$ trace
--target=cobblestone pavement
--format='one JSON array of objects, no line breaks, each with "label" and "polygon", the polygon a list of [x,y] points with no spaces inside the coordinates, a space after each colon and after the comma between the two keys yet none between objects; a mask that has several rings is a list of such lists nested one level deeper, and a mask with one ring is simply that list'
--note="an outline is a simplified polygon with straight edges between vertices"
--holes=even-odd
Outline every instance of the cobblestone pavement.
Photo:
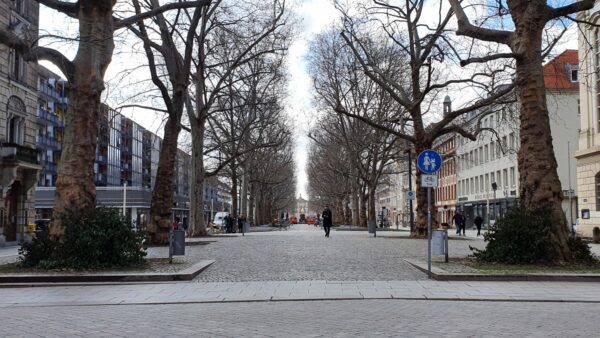
[{"label": "cobblestone pavement", "polygon": [[206,304],[142,305],[16,308],[3,312],[0,336],[5,337],[591,337],[598,336],[600,324],[597,319],[598,304],[556,303],[475,302],[387,300],[365,300],[361,301],[331,301]]},{"label": "cobblestone pavement", "polygon": [[[243,237],[219,238],[217,242],[204,246],[195,251],[205,259],[215,259],[215,263],[197,277],[196,281],[250,281],[273,280],[409,280],[427,279],[425,275],[403,261],[403,258],[412,258],[427,259],[427,241],[406,238],[406,232],[380,232],[376,239],[366,232],[348,231],[331,231],[331,238],[325,238],[321,229],[307,225],[295,225],[289,230],[260,233],[251,233]],[[483,247],[484,241],[473,239],[458,239],[450,241],[450,256],[465,256],[470,253],[469,246]]]}]

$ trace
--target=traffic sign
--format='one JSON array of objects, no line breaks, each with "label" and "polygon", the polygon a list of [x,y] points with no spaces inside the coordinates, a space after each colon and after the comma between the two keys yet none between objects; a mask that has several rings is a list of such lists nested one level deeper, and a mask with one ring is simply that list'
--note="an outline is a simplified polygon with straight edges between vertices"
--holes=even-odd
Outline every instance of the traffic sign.
[{"label": "traffic sign", "polygon": [[417,161],[417,165],[421,172],[425,174],[433,174],[437,172],[440,168],[442,164],[442,159],[439,153],[433,150],[428,149],[421,152],[418,157]]},{"label": "traffic sign", "polygon": [[416,195],[415,191],[408,191],[407,190],[406,195],[407,200],[414,200],[416,196]]},{"label": "traffic sign", "polygon": [[438,185],[438,179],[437,175],[422,175],[421,178],[421,183],[422,187],[432,188],[436,188]]}]

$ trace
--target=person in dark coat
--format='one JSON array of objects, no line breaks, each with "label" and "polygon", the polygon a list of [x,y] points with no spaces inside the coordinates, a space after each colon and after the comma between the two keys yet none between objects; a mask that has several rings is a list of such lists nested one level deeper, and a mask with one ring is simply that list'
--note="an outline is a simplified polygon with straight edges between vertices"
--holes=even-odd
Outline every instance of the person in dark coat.
[{"label": "person in dark coat", "polygon": [[243,231],[244,223],[246,222],[246,218],[242,215],[241,214],[238,218],[237,222],[238,224],[238,229],[239,233],[243,233]]},{"label": "person in dark coat", "polygon": [[332,213],[327,204],[325,208],[322,213],[323,225],[325,232],[325,237],[329,237],[332,224]]},{"label": "person in dark coat", "polygon": [[465,231],[465,219],[463,215],[458,211],[457,211],[453,217],[453,222],[455,225],[457,230],[457,234],[460,235],[462,229],[462,231],[464,237]]},{"label": "person in dark coat", "polygon": [[474,220],[475,226],[476,224],[477,232],[477,236],[480,236],[480,233],[483,222],[483,218],[481,216],[477,215]]}]

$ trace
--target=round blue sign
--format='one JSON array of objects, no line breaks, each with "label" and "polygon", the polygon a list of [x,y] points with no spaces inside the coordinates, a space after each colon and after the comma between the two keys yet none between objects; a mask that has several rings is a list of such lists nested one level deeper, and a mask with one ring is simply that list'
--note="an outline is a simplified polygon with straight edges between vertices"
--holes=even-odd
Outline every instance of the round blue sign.
[{"label": "round blue sign", "polygon": [[437,172],[441,168],[442,164],[442,160],[441,156],[438,152],[433,150],[427,149],[420,153],[417,159],[417,165],[421,172],[428,174],[433,174]]}]

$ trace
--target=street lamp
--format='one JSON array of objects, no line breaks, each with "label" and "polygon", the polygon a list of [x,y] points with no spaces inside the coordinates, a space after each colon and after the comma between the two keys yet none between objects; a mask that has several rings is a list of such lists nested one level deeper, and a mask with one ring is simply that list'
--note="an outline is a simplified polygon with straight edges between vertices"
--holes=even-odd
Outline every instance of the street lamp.
[{"label": "street lamp", "polygon": [[[496,221],[496,216],[497,218],[496,211],[496,191],[498,187],[496,183],[497,182],[492,182],[493,196],[493,213],[495,223]],[[490,223],[491,225],[491,222]]]}]

